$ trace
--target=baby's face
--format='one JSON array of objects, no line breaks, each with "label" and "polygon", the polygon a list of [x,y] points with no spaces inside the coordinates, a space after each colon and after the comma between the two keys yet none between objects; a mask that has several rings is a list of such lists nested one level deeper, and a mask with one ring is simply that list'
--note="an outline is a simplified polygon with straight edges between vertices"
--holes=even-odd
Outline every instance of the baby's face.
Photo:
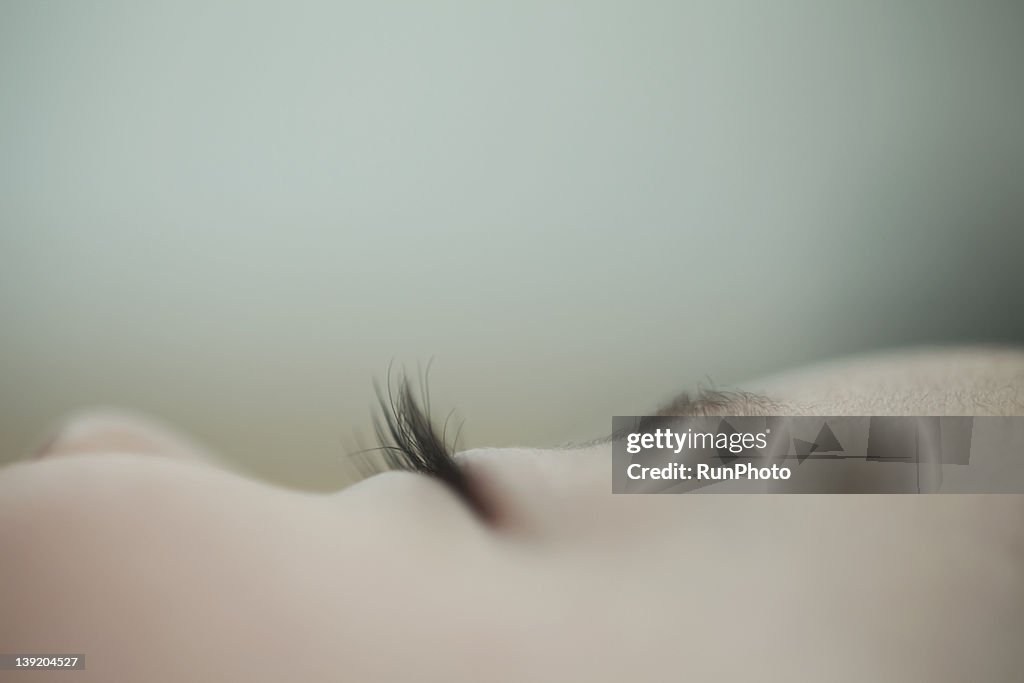
[{"label": "baby's face", "polygon": [[[72,428],[50,446],[47,457],[0,471],[0,544],[6,549],[1,592],[0,649],[6,652],[84,652],[87,667],[77,680],[621,681],[625,680],[920,681],[1009,680],[1023,667],[1018,644],[1024,640],[1024,496],[612,496],[609,444],[573,449],[477,449],[457,457],[494,514],[485,524],[437,481],[408,472],[384,473],[332,495],[295,492],[240,477],[208,464],[188,445],[137,423],[96,420]],[[745,385],[777,414],[1024,414],[1024,352],[975,350],[907,354],[813,368]],[[722,414],[742,414],[741,405],[718,407]]]}]

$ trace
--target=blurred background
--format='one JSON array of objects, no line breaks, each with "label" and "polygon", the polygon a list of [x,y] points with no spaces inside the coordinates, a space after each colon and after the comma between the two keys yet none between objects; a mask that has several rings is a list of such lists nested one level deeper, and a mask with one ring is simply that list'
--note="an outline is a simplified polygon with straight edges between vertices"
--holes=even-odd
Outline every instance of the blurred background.
[{"label": "blurred background", "polygon": [[431,389],[436,414],[455,409],[466,420],[462,445],[547,445],[605,434],[613,414],[643,414],[677,392],[707,379],[721,385],[827,357],[905,344],[1024,340],[1024,2],[1007,1],[549,2],[132,2],[0,0],[0,462],[23,456],[63,412],[99,403],[154,413],[191,432],[257,475],[297,486],[333,488],[350,476],[344,461],[357,433],[369,437],[373,377],[383,377],[391,360],[412,370],[432,359]]}]

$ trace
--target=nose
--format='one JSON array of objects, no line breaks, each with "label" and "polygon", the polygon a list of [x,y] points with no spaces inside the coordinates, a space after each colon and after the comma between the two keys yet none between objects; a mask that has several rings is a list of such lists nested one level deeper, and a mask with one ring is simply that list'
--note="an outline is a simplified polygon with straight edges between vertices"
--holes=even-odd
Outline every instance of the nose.
[{"label": "nose", "polygon": [[126,453],[162,456],[188,460],[211,460],[211,455],[186,437],[150,418],[112,409],[92,409],[76,413],[64,419],[54,430],[44,444],[35,451],[35,457],[42,458],[91,453]]}]

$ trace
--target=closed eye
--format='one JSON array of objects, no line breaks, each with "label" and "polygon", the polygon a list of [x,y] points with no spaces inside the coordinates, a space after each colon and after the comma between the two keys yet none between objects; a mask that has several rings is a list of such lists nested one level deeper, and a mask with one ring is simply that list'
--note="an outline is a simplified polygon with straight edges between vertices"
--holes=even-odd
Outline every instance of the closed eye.
[{"label": "closed eye", "polygon": [[378,383],[375,387],[381,412],[374,419],[375,432],[386,464],[390,469],[405,470],[431,477],[443,483],[481,519],[488,520],[492,518],[491,511],[480,493],[454,459],[454,448],[447,443],[445,428],[439,434],[429,415],[429,401],[425,385],[418,400],[410,380],[403,374],[393,386],[389,372],[386,391]]}]

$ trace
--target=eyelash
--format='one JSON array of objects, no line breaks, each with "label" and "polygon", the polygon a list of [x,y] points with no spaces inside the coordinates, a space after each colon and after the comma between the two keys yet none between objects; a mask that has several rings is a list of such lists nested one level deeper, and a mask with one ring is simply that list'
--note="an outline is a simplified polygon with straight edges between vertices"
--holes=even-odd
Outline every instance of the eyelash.
[{"label": "eyelash", "polygon": [[389,369],[386,390],[374,382],[379,405],[379,413],[374,416],[374,429],[388,469],[409,471],[432,477],[446,485],[476,514],[485,520],[490,517],[487,507],[453,457],[454,443],[450,447],[447,442],[447,419],[440,435],[430,418],[430,407],[425,378],[421,384],[420,398],[416,396],[413,386],[403,372],[393,384]]}]

